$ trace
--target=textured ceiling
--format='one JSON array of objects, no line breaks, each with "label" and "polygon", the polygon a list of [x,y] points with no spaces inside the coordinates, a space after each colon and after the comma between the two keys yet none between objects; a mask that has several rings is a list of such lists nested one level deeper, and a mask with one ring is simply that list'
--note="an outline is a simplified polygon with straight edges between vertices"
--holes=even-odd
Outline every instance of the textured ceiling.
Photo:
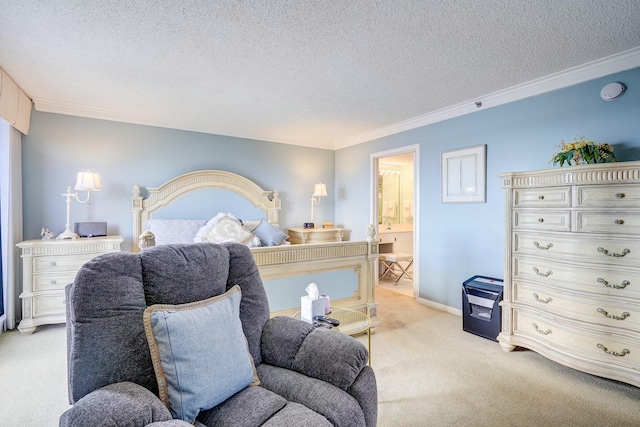
[{"label": "textured ceiling", "polygon": [[640,46],[640,1],[636,0],[202,0],[48,0],[3,0],[0,9],[0,65],[33,100],[39,110],[317,147],[336,148],[363,140],[361,135],[493,93]]}]

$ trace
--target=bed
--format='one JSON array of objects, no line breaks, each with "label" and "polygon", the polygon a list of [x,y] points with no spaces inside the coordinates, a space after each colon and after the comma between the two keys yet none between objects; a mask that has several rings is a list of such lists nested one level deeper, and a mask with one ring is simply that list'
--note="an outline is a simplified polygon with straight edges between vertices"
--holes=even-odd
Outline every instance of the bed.
[{"label": "bed", "polygon": [[[298,301],[287,306],[279,306],[271,315],[290,315],[299,311],[300,289],[289,283],[305,283],[306,278],[335,274],[347,274],[354,277],[353,289],[336,299],[330,295],[332,305],[350,308],[367,314],[372,319],[372,327],[379,325],[375,295],[376,276],[375,271],[378,255],[378,244],[373,226],[369,226],[366,240],[300,244],[290,244],[286,241],[279,245],[250,247],[266,287],[270,281],[279,286],[277,292],[288,294],[289,301]],[[180,175],[155,188],[147,188],[134,184],[132,192],[133,236],[133,252],[140,251],[139,243],[135,237],[151,231],[157,244],[193,242],[190,232],[209,223],[224,212],[194,212],[190,208],[188,214],[178,212],[172,217],[161,220],[154,217],[182,199],[197,197],[202,193],[204,197],[213,198],[206,190],[222,190],[233,194],[249,202],[257,211],[256,218],[239,218],[247,231],[263,225],[272,230],[280,228],[280,212],[282,208],[278,190],[264,190],[250,179],[230,172],[217,170],[200,170]],[[144,229],[155,222],[166,221],[172,230],[183,227],[191,231],[179,238],[163,239],[163,229]],[[231,218],[236,216],[229,211]],[[338,282],[332,286],[341,286]]]}]

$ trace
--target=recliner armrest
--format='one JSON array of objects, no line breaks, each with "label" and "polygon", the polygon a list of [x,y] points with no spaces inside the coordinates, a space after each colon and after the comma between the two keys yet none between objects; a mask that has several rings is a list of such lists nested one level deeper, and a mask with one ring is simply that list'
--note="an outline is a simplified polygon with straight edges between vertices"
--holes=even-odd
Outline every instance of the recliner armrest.
[{"label": "recliner armrest", "polygon": [[279,316],[271,319],[266,323],[262,333],[261,346],[263,362],[276,366],[293,370],[314,378],[328,382],[344,390],[349,388],[367,364],[368,352],[365,346],[353,338],[335,331],[322,328],[317,329],[305,322],[287,316]]},{"label": "recliner armrest", "polygon": [[62,414],[59,423],[60,427],[109,426],[117,425],[138,426],[143,427],[156,422],[163,426],[170,427],[176,427],[180,425],[189,426],[190,424],[183,421],[173,420],[168,408],[152,392],[137,384],[130,382],[120,382],[103,387],[88,394],[79,400],[68,410]]}]

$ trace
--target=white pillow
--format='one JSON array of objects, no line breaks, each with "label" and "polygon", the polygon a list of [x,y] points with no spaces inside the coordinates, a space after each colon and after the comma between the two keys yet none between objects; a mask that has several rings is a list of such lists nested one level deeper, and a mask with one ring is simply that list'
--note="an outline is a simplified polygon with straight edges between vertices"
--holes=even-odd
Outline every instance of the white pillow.
[{"label": "white pillow", "polygon": [[250,247],[261,246],[260,239],[252,234],[245,230],[241,222],[230,213],[219,213],[198,230],[193,241],[194,243],[207,242],[215,243],[234,242],[240,243]]},{"label": "white pillow", "polygon": [[205,224],[206,220],[193,220],[171,219],[152,219],[144,223],[143,228],[152,232],[155,237],[156,246],[161,245],[180,243],[192,243],[195,235],[201,227]]}]

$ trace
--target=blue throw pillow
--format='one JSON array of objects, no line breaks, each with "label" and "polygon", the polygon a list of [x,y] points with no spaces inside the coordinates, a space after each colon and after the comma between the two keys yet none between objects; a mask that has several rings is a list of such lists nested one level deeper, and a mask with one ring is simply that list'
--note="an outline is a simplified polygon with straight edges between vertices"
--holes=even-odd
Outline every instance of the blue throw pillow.
[{"label": "blue throw pillow", "polygon": [[288,237],[288,235],[278,228],[274,226],[265,220],[263,218],[260,223],[252,232],[254,235],[258,236],[264,247],[265,246],[277,246],[283,243]]},{"label": "blue throw pillow", "polygon": [[254,365],[242,327],[239,315],[241,293],[240,286],[236,285],[224,294],[198,302],[178,305],[154,305],[147,308],[144,313],[144,326],[159,389],[159,397],[169,409],[173,417],[193,423],[200,411],[212,408],[246,387],[259,384]]}]

